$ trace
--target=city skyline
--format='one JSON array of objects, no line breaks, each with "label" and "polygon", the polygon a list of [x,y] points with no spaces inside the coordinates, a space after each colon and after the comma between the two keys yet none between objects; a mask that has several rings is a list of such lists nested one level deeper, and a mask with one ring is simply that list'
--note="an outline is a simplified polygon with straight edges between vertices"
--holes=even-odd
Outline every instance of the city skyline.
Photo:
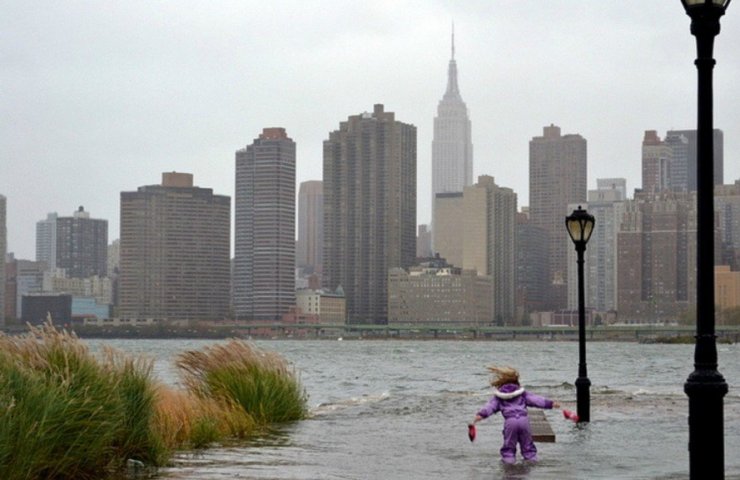
[{"label": "city skyline", "polygon": [[[553,1],[537,6],[470,1],[462,5],[445,2],[351,4],[327,3],[323,8],[285,1],[277,2],[270,20],[254,14],[259,4],[221,1],[208,5],[180,4],[171,10],[161,5],[47,5],[43,8],[12,0],[0,22],[4,33],[0,54],[5,68],[0,70],[3,154],[0,193],[7,197],[8,249],[21,258],[33,258],[35,223],[53,211],[67,212],[82,204],[110,223],[109,240],[119,238],[119,193],[141,185],[163,171],[188,171],[216,191],[233,197],[233,147],[264,126],[285,126],[297,144],[297,183],[321,179],[322,144],[338,120],[378,102],[418,129],[418,224],[431,222],[431,148],[434,111],[446,85],[451,22],[454,18],[458,80],[469,110],[476,155],[473,177],[485,174],[515,191],[520,199],[528,198],[527,143],[544,125],[557,124],[566,132],[578,133],[589,140],[589,189],[594,189],[596,178],[625,177],[629,193],[640,184],[641,141],[645,130],[694,129],[696,122],[695,46],[680,2],[630,2],[626,5]],[[723,19],[722,34],[715,48],[715,126],[725,133],[725,184],[740,178],[740,120],[740,94],[732,85],[740,70],[740,53],[733,47],[740,39],[740,15],[731,8]]]}]

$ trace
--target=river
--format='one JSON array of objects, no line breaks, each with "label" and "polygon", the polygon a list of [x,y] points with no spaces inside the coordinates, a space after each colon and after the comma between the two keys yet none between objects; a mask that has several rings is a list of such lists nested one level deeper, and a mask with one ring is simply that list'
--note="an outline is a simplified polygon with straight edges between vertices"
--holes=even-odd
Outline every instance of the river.
[{"label": "river", "polygon": [[[499,460],[502,420],[499,414],[479,424],[477,441],[468,441],[466,425],[490,396],[486,364],[509,365],[519,369],[524,387],[560,402],[564,408],[576,410],[574,381],[577,376],[578,346],[576,342],[519,341],[324,340],[256,340],[260,347],[281,353],[294,365],[309,397],[311,419],[279,427],[275,433],[239,446],[176,454],[171,467],[160,470],[158,479],[259,479],[264,480],[375,479],[688,479],[688,449],[687,400],[682,386],[692,369],[693,345],[674,345],[596,342],[587,344],[588,375],[591,381],[591,424],[578,427],[555,410],[545,412],[557,437],[556,443],[538,443],[540,461],[533,465],[503,466]],[[718,345],[720,369],[731,388],[725,399],[725,469],[728,480],[740,478],[740,345]],[[155,375],[166,383],[178,384],[173,359],[180,352],[213,344],[212,340],[89,340],[92,347],[105,343],[131,353],[147,355],[155,359]]]}]

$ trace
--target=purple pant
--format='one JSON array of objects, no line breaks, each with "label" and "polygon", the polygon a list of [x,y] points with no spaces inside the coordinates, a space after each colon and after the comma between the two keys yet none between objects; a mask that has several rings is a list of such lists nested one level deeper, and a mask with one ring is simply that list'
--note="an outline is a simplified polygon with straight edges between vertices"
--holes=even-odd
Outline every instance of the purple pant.
[{"label": "purple pant", "polygon": [[513,417],[505,419],[503,433],[504,443],[500,450],[503,462],[510,464],[515,462],[516,446],[519,443],[522,456],[525,460],[536,461],[537,450],[532,438],[531,430],[529,420],[527,416],[521,416],[519,417]]}]

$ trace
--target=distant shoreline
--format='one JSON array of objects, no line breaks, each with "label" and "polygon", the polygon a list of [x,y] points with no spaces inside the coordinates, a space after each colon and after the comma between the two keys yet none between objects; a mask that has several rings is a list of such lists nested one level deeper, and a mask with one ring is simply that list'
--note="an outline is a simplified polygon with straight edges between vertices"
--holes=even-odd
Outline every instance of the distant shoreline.
[{"label": "distant shoreline", "polygon": [[[578,341],[578,331],[577,327],[477,327],[369,325],[285,325],[281,324],[255,325],[213,324],[186,327],[167,325],[125,326],[74,326],[67,328],[81,338],[120,339],[209,339],[246,338],[265,340],[431,340],[478,341]],[[694,344],[694,327],[687,326],[633,325],[586,327],[586,341],[604,341],[673,344]],[[740,343],[740,327],[721,326],[716,329],[719,343]],[[7,334],[22,334],[29,330],[24,326],[11,326],[3,329]]]}]

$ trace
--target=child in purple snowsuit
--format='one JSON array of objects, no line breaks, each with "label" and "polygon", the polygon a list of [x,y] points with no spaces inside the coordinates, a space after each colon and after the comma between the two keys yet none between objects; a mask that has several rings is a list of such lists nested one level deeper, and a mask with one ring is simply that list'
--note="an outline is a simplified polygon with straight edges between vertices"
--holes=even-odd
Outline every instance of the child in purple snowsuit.
[{"label": "child in purple snowsuit", "polygon": [[515,462],[516,446],[518,442],[524,459],[530,461],[537,461],[537,450],[532,438],[531,429],[527,413],[527,407],[531,406],[546,409],[559,408],[559,404],[550,400],[526,391],[519,385],[519,374],[515,369],[507,367],[488,367],[497,376],[490,382],[495,388],[494,395],[475,417],[473,424],[500,411],[504,419],[503,439],[504,443],[500,450],[503,463],[511,464]]}]

